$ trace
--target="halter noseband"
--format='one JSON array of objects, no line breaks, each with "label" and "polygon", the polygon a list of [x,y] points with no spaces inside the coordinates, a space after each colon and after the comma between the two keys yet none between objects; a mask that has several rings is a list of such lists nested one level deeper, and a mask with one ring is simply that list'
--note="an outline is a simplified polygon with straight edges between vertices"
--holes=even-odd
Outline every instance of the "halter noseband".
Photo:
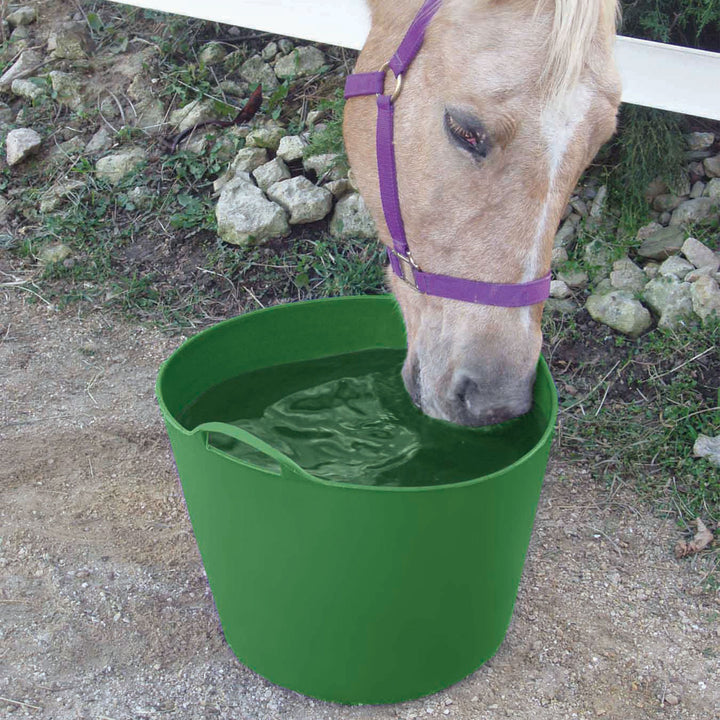
[{"label": "halter noseband", "polygon": [[[406,237],[399,202],[393,135],[395,102],[401,91],[403,74],[416,56],[422,44],[427,26],[441,5],[442,0],[425,0],[393,57],[378,72],[358,73],[347,77],[344,98],[372,95],[377,95],[376,153],[382,206],[387,226],[393,241],[393,248],[388,248],[388,257],[394,273],[417,290],[425,294],[480,304],[507,307],[524,307],[542,302],[549,296],[550,274],[530,282],[515,284],[490,283],[425,272],[420,269],[413,259]],[[392,71],[396,79],[396,86],[391,95],[384,94],[385,80],[388,69]]]}]

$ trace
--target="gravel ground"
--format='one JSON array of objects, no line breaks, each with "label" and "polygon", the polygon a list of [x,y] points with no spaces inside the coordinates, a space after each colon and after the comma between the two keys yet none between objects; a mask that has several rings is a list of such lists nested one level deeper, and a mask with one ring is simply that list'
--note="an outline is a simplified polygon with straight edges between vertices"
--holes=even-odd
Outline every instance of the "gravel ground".
[{"label": "gravel ground", "polygon": [[665,718],[720,719],[720,634],[718,593],[707,589],[707,566],[703,556],[676,561],[671,550],[681,535],[671,521],[655,518],[622,488],[611,493],[593,483],[585,469],[554,457],[549,467],[514,616],[506,641],[492,660],[469,677],[437,695],[397,705],[348,707],[315,701],[269,683],[239,663],[223,639],[186,512],[153,390],[157,366],[182,341],[99,313],[82,317],[25,301],[27,293],[0,291],[0,716],[61,720],[201,719],[375,719],[438,716],[462,719]]}]

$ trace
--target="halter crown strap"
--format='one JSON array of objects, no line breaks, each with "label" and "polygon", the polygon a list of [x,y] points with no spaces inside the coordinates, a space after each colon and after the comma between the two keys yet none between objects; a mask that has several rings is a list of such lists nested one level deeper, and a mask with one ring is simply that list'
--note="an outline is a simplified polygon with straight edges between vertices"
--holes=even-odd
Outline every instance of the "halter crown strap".
[{"label": "halter crown strap", "polygon": [[[344,98],[372,95],[377,95],[376,153],[381,199],[385,220],[393,242],[393,249],[388,248],[389,261],[394,273],[421,293],[480,304],[508,307],[521,307],[541,303],[549,296],[550,274],[528,283],[512,284],[489,283],[424,272],[414,262],[407,241],[400,207],[394,147],[394,103],[400,93],[403,75],[421,48],[428,24],[440,7],[442,0],[425,0],[393,56],[380,71],[352,74],[346,78]],[[396,87],[392,94],[384,94],[385,82],[388,69],[396,76]]]}]

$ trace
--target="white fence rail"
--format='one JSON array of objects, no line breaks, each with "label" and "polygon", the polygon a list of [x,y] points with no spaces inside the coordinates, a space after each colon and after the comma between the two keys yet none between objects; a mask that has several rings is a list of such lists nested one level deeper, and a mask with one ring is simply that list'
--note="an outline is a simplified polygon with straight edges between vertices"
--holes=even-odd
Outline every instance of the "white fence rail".
[{"label": "white fence rail", "polygon": [[[362,47],[370,27],[369,12],[363,0],[121,0],[126,4],[300,38],[323,43],[358,49]],[[623,101],[713,119],[720,120],[720,54],[617,36],[616,57],[623,84]]]}]

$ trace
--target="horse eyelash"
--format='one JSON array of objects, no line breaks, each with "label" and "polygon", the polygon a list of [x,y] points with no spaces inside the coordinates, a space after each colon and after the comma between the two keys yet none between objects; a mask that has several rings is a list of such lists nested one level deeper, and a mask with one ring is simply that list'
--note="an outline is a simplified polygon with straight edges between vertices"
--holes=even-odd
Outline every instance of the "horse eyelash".
[{"label": "horse eyelash", "polygon": [[445,112],[445,124],[447,129],[450,134],[465,144],[465,149],[483,157],[487,155],[488,150],[487,133],[484,131],[475,131],[458,122],[449,112]]}]

